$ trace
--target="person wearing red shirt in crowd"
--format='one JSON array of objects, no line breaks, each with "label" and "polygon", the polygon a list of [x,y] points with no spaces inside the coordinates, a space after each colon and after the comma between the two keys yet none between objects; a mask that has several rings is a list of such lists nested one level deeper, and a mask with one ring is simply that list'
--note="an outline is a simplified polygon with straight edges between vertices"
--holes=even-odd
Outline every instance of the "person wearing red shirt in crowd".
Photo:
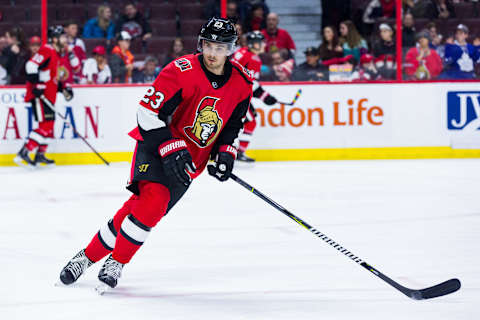
[{"label": "person wearing red shirt in crowd", "polygon": [[285,29],[278,28],[279,19],[277,13],[271,13],[267,15],[266,25],[266,29],[262,29],[262,33],[265,37],[266,41],[266,47],[265,51],[267,52],[279,50],[281,51],[286,50],[290,57],[294,57],[296,48],[295,44],[290,35]]},{"label": "person wearing red shirt in crowd", "polygon": [[[246,33],[247,46],[239,49],[232,55],[232,61],[236,61],[250,71],[254,79],[253,86],[253,97],[258,98],[268,105],[274,105],[278,100],[272,96],[262,88],[258,81],[260,77],[260,71],[262,64],[259,54],[265,53],[265,46],[264,37],[262,33],[258,31]],[[250,105],[244,125],[243,131],[239,136],[240,145],[239,146],[237,158],[237,161],[254,162],[255,160],[245,155],[245,152],[248,147],[251,137],[256,127],[256,112],[253,106]]]},{"label": "person wearing red shirt in crowd", "polygon": [[87,58],[85,45],[83,40],[77,37],[79,28],[77,22],[70,21],[65,24],[65,29],[68,41],[68,48],[69,52],[73,52],[78,59],[80,64],[80,68],[74,72],[74,83],[78,83],[82,77],[81,70],[82,66],[84,62]]},{"label": "person wearing red shirt in crowd", "polygon": [[82,65],[79,58],[75,53],[67,44],[60,50],[59,55],[59,62],[58,75],[57,77],[59,81],[65,84],[72,84],[79,81],[81,77]]},{"label": "person wearing red shirt in crowd", "polygon": [[33,57],[39,50],[41,46],[41,38],[38,36],[32,36],[29,40],[29,45],[30,57]]},{"label": "person wearing red shirt in crowd", "polygon": [[423,80],[436,79],[440,74],[443,67],[441,58],[435,50],[429,47],[430,39],[430,35],[428,31],[424,30],[417,35],[417,40],[418,46],[409,49],[406,55],[405,62],[406,65],[405,70],[410,79]]},{"label": "person wearing red shirt in crowd", "polygon": [[[22,166],[35,166],[39,164],[53,165],[54,161],[45,157],[45,153],[48,145],[46,141],[54,136],[54,131],[55,112],[52,108],[56,101],[57,92],[62,92],[66,100],[69,101],[73,98],[73,92],[70,87],[65,86],[62,82],[58,82],[57,75],[60,59],[58,54],[67,44],[67,39],[62,26],[54,26],[48,28],[48,44],[41,46],[39,50],[27,63],[25,67],[27,75],[25,102],[31,102],[33,112],[35,119],[38,123],[38,128],[30,132],[25,143],[13,161]],[[37,150],[33,162],[28,153]]]}]

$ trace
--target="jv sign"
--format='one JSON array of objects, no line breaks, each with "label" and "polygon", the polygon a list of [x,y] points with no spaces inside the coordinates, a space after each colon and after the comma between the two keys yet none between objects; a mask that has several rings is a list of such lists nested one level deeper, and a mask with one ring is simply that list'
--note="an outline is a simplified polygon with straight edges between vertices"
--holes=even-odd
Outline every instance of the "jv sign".
[{"label": "jv sign", "polygon": [[480,90],[475,92],[448,92],[447,97],[447,125],[449,130],[480,130]]}]

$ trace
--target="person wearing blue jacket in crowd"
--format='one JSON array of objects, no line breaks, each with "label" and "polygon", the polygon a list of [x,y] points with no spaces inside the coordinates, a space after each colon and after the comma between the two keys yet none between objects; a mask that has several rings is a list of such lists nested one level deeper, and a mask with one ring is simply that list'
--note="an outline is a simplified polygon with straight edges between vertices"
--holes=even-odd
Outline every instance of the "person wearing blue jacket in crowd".
[{"label": "person wearing blue jacket in crowd", "polygon": [[440,78],[447,79],[475,79],[474,64],[480,62],[480,41],[476,39],[473,45],[467,42],[468,35],[469,31],[468,27],[463,24],[457,26],[454,41],[448,41],[445,45],[444,62],[445,60],[446,69]]},{"label": "person wearing blue jacket in crowd", "polygon": [[87,21],[83,29],[83,38],[102,38],[111,39],[115,37],[115,26],[112,20],[112,12],[110,7],[106,5],[100,5],[97,12],[98,16]]}]

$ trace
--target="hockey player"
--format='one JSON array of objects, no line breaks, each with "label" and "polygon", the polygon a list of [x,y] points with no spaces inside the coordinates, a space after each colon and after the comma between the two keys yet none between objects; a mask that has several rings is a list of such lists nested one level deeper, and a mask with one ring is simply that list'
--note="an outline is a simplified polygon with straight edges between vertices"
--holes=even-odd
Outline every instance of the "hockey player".
[{"label": "hockey player", "polygon": [[[47,142],[49,138],[53,138],[55,115],[55,111],[45,103],[42,99],[46,99],[53,105],[55,104],[57,92],[62,92],[67,102],[73,98],[72,88],[64,86],[62,82],[58,82],[57,75],[59,64],[59,53],[67,43],[67,39],[62,26],[53,26],[48,28],[48,44],[41,46],[38,52],[30,58],[26,65],[27,80],[25,102],[31,102],[34,116],[38,124],[38,128],[30,132],[25,143],[20,150],[14,160],[17,164],[22,165],[34,166],[40,164],[53,165],[54,161],[45,157],[45,153],[48,145]],[[28,153],[36,151],[34,160],[31,159]]]},{"label": "hockey player", "polygon": [[91,265],[109,255],[97,276],[101,282],[97,290],[102,293],[104,289],[116,286],[124,267],[146,240],[151,230],[160,220],[177,203],[187,190],[192,180],[204,170],[210,158],[216,160],[215,169],[209,173],[221,181],[226,181],[232,171],[237,152],[236,140],[249,106],[252,93],[252,79],[249,72],[237,63],[229,61],[237,36],[234,26],[228,19],[212,18],[202,28],[198,38],[198,54],[183,56],[168,64],[160,73],[141,100],[137,115],[138,127],[129,133],[137,142],[132,165],[130,183],[127,188],[134,193],[113,218],[101,228],[88,245],[74,256],[61,271],[60,280],[65,284],[72,284]]},{"label": "hockey player", "polygon": [[[273,105],[278,101],[274,97],[264,90],[258,81],[260,76],[260,70],[263,63],[258,55],[265,52],[265,39],[262,33],[258,31],[248,32],[246,36],[247,42],[247,47],[242,47],[235,52],[232,59],[251,71],[254,77],[253,93],[253,97],[261,99],[266,105]],[[256,122],[255,118],[256,114],[254,107],[251,105],[247,114],[246,121],[244,125],[244,129],[239,138],[240,142],[239,150],[237,158],[238,161],[253,162],[256,160],[244,155],[256,126]]]}]

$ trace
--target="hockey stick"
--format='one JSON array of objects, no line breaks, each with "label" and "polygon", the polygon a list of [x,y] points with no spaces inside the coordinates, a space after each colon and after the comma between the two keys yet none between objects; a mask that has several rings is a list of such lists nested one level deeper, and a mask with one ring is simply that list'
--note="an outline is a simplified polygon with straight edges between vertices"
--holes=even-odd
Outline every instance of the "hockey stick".
[{"label": "hockey stick", "polygon": [[[92,151],[107,165],[111,164],[106,160],[97,152],[93,146],[91,146],[89,142],[81,135],[78,132],[72,124],[71,126],[72,128],[75,134],[75,135],[79,136]],[[61,119],[66,120],[66,117],[59,113],[49,100],[42,94],[40,98],[48,107],[58,115]]]},{"label": "hockey stick", "polygon": [[293,99],[291,102],[284,102],[278,101],[278,103],[286,105],[293,106],[301,95],[302,93],[302,89],[298,89],[298,90]]},{"label": "hockey stick", "polygon": [[367,270],[410,298],[417,300],[423,300],[443,296],[454,292],[460,289],[461,285],[460,281],[457,279],[451,279],[431,287],[417,290],[408,288],[401,285],[376,269],[327,236],[293,214],[241,179],[232,173],[230,177],[236,182],[293,220],[298,224],[311,232],[331,246]]}]

